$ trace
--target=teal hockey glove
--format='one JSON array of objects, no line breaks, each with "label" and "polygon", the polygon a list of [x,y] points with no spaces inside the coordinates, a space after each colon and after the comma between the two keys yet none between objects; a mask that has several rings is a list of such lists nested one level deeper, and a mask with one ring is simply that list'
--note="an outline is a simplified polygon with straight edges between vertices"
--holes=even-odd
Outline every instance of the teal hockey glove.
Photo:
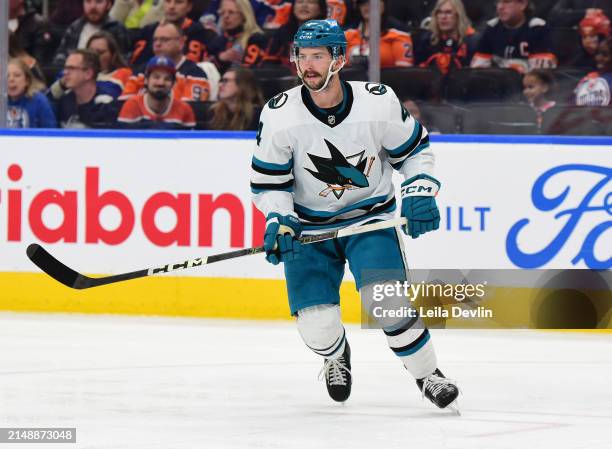
[{"label": "teal hockey glove", "polygon": [[401,189],[402,205],[401,216],[407,218],[408,224],[408,229],[403,225],[403,232],[416,239],[419,235],[438,229],[440,221],[440,214],[436,204],[435,197],[441,185],[439,181],[428,175],[424,174],[420,174],[405,181],[401,184]]},{"label": "teal hockey glove", "polygon": [[280,262],[292,261],[298,258],[300,253],[301,245],[298,239],[302,231],[302,227],[299,221],[296,217],[289,215],[282,216],[276,213],[272,213],[267,216],[264,238],[264,247],[266,254],[266,260],[272,264],[276,265]]}]

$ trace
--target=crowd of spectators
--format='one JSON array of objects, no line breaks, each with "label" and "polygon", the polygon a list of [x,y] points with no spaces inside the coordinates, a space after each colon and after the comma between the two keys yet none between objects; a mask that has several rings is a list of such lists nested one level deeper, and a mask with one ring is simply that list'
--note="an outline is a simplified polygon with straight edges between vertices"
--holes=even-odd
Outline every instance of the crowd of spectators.
[{"label": "crowd of spectators", "polygon": [[[52,0],[48,19],[41,16],[41,0],[9,0],[8,126],[13,127],[121,127],[126,128],[255,130],[265,98],[297,82],[295,68],[290,56],[293,36],[301,24],[310,19],[332,18],[344,27],[348,43],[344,79],[366,80],[369,53],[370,0]],[[547,132],[547,120],[563,107],[611,107],[612,68],[610,23],[612,0],[381,0],[380,61],[384,81],[396,90],[407,107],[421,115],[425,124],[435,131],[450,132],[463,131],[459,115],[470,107],[470,83],[486,74],[497,92],[489,99],[521,104],[533,111],[534,132]],[[452,108],[451,128],[435,123],[436,111],[447,111]],[[488,100],[486,83],[482,83],[474,100]],[[423,95],[402,94],[410,84]],[[499,94],[507,84],[509,94]],[[428,84],[426,89],[419,88],[419,82]]]}]

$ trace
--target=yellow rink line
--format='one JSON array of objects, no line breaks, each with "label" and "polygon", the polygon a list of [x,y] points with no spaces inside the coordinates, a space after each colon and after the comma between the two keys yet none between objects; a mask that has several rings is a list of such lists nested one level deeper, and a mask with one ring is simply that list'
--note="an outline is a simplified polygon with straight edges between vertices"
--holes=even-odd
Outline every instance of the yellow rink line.
[{"label": "yellow rink line", "polygon": [[[65,287],[42,273],[26,273],[0,272],[0,310],[23,312],[53,312],[196,317],[242,319],[290,319],[284,280],[158,276],[84,290],[75,290]],[[519,328],[535,328],[531,314],[533,299],[538,291],[528,288],[498,288],[493,290],[490,298],[479,303],[495,312],[495,320],[482,319],[456,320],[424,319],[429,327],[506,329]],[[341,288],[343,322],[361,323],[360,299],[353,282],[344,282]],[[612,333],[610,326],[612,311],[607,312],[598,329],[585,330],[589,332]],[[582,330],[563,330],[570,332],[585,332]],[[417,300],[417,306],[425,304]]]}]

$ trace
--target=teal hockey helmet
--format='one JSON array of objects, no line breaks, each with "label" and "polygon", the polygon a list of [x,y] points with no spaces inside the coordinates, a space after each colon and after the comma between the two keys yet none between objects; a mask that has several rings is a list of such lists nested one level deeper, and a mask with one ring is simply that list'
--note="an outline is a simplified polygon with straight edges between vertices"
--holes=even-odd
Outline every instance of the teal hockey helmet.
[{"label": "teal hockey helmet", "polygon": [[328,47],[334,58],[346,54],[347,41],[344,32],[336,20],[326,19],[328,20],[309,20],[300,26],[294,38],[294,56],[297,56],[298,48],[317,47]]}]

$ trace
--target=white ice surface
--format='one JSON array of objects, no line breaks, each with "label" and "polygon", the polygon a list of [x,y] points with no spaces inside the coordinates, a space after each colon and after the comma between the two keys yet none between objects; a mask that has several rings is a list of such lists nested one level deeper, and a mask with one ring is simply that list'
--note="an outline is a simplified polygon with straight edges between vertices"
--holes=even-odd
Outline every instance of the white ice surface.
[{"label": "white ice surface", "polygon": [[0,427],[77,427],[77,444],[0,444],[0,448],[130,448],[163,449],[220,448],[459,449],[608,449],[612,447],[612,334],[586,334],[525,331],[431,331],[442,371],[458,381],[463,393],[460,404],[463,416],[457,417],[422,401],[417,386],[388,348],[382,332],[346,326],[353,354],[354,393],[346,404],[333,403],[327,396],[324,384],[316,379],[322,361],[304,347],[293,323],[69,315],[0,314]]}]

